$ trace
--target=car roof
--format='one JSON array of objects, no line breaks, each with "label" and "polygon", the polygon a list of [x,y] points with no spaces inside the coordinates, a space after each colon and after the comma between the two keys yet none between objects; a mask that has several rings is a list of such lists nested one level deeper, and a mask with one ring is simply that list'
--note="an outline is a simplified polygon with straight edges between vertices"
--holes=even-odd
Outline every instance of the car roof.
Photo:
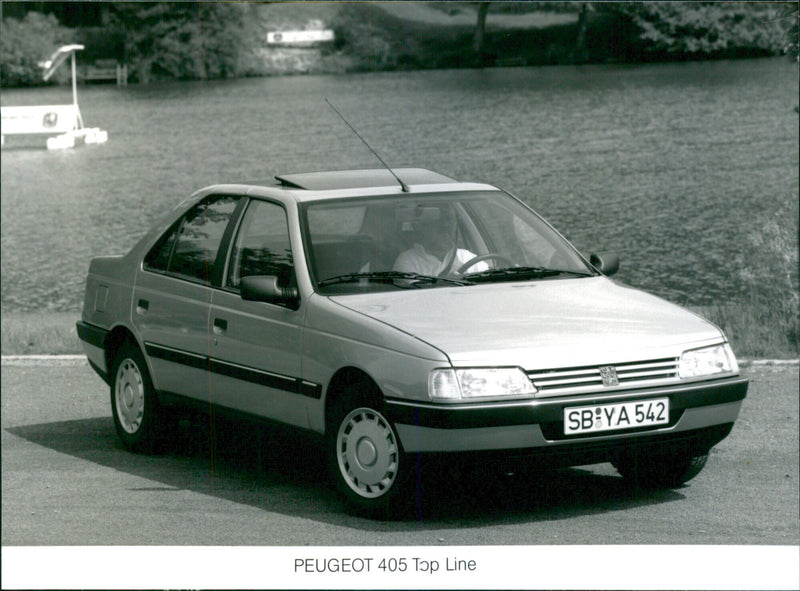
[{"label": "car roof", "polygon": [[[497,187],[485,184],[461,182],[436,172],[420,168],[398,168],[390,170],[384,168],[326,171],[276,175],[275,180],[213,185],[197,191],[193,197],[200,198],[211,193],[226,192],[246,194],[252,197],[278,198],[289,199],[297,203],[310,201],[370,196],[433,193],[456,191],[500,191]],[[403,181],[402,186],[395,176],[396,175]]]}]

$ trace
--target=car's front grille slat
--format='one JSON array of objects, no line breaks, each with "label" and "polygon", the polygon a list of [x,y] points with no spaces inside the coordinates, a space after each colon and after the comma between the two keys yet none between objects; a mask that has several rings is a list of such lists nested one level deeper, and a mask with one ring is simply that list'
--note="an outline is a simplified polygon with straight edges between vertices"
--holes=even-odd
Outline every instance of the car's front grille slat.
[{"label": "car's front grille slat", "polygon": [[542,388],[562,386],[573,384],[577,384],[598,383],[602,384],[602,379],[598,373],[596,376],[561,379],[541,379],[536,382]]},{"label": "car's front grille slat", "polygon": [[[651,385],[674,382],[678,376],[678,358],[661,359],[592,366],[584,366],[542,370],[528,370],[527,374],[541,395],[556,395],[574,392],[586,392],[606,390],[611,387],[625,387]],[[603,373],[615,375],[617,383],[604,381]],[[611,372],[607,368],[613,368]]]},{"label": "car's front grille slat", "polygon": [[619,379],[622,380],[624,379],[629,380],[657,378],[667,376],[673,376],[675,372],[666,372],[663,370],[658,370],[656,371],[650,371],[630,372],[622,373],[618,372]]}]

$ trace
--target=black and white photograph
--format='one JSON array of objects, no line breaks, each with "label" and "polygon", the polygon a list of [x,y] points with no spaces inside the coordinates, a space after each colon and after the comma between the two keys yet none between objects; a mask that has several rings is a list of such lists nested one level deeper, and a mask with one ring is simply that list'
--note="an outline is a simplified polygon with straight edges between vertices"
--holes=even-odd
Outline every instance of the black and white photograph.
[{"label": "black and white photograph", "polygon": [[442,589],[800,589],[800,266],[798,262],[800,148],[798,2],[130,1],[4,1],[0,5],[0,98],[2,154],[0,173],[2,585],[3,589]]}]

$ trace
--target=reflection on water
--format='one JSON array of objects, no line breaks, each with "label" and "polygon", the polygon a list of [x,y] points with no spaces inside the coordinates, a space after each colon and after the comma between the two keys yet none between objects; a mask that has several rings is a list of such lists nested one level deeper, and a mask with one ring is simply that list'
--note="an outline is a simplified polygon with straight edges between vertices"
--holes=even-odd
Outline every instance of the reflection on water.
[{"label": "reflection on water", "polygon": [[[623,259],[619,279],[681,303],[700,304],[737,294],[738,258],[746,236],[776,214],[797,220],[798,118],[796,112],[797,68],[785,59],[637,66],[603,66],[458,70],[271,78],[119,88],[107,86],[79,88],[79,98],[85,122],[109,131],[108,144],[55,152],[10,138],[2,155],[2,310],[79,310],[89,258],[126,251],[158,217],[195,190],[210,183],[267,179],[278,173],[379,166],[372,156],[323,101],[327,97],[391,165],[428,167],[459,179],[490,182],[509,190],[537,209],[582,250],[617,250]],[[3,91],[2,105],[69,103],[68,88]]]}]

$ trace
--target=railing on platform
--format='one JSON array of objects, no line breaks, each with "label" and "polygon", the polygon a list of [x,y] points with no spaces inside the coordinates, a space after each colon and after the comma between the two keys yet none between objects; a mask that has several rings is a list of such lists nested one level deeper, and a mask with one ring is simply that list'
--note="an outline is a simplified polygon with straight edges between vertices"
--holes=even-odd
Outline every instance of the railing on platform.
[{"label": "railing on platform", "polygon": [[78,78],[83,82],[88,82],[114,80],[118,86],[127,86],[128,74],[127,64],[119,64],[116,60],[98,60],[92,65],[86,65],[78,68]]}]

